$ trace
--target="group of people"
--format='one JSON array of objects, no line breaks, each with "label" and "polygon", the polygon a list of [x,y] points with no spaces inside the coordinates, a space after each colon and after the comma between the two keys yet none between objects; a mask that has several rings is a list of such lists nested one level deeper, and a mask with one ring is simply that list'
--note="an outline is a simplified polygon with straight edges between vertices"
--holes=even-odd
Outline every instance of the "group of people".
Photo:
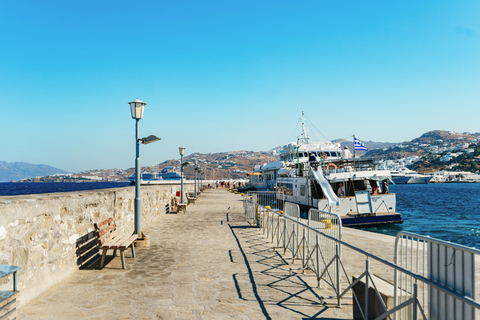
[{"label": "group of people", "polygon": [[[337,196],[340,197],[346,197],[347,195],[345,187],[343,183],[341,181],[338,186],[337,192]],[[375,180],[372,185],[372,195],[378,195],[380,192],[378,184]],[[381,194],[387,194],[389,193],[389,189],[387,181],[384,180],[382,183],[382,187]]]},{"label": "group of people", "polygon": [[[351,159],[352,157],[352,155],[348,147],[346,146],[345,146],[342,152],[342,159]],[[310,153],[309,156],[309,162],[318,162],[318,158],[317,157],[314,153]],[[323,152],[319,154],[319,157],[322,159],[327,159],[327,155]]]},{"label": "group of people", "polygon": [[[218,187],[230,189],[231,188],[233,189],[237,187],[241,187],[242,185],[242,183],[238,181],[232,181],[234,182],[226,181],[216,181],[215,184],[215,188],[220,188]],[[210,183],[208,186],[210,187]]]}]

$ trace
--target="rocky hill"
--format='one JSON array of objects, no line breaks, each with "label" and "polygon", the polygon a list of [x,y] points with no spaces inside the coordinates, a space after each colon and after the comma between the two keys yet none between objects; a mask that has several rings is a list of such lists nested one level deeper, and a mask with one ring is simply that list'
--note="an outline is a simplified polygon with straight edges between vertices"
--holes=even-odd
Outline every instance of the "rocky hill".
[{"label": "rocky hill", "polygon": [[418,161],[413,164],[411,168],[420,172],[431,172],[446,169],[463,171],[476,172],[480,169],[480,165],[478,157],[480,153],[480,133],[461,133],[449,131],[435,130],[426,133],[421,136],[410,141],[392,145],[392,146],[368,151],[365,156],[380,158],[387,160],[393,160],[410,157],[418,157]]},{"label": "rocky hill", "polygon": [[[206,173],[206,179],[242,179],[246,178],[246,173],[252,171],[255,165],[275,161],[277,159],[269,152],[239,151],[230,152],[208,153],[209,154],[195,153],[184,157],[184,162],[188,162],[192,165],[184,166],[184,173],[187,179],[194,179],[194,160],[197,160],[198,165],[203,171],[202,175],[204,178]],[[142,169],[148,171],[161,170],[168,166],[174,166],[179,167],[180,164],[180,160],[169,160],[151,167],[144,168]]]}]

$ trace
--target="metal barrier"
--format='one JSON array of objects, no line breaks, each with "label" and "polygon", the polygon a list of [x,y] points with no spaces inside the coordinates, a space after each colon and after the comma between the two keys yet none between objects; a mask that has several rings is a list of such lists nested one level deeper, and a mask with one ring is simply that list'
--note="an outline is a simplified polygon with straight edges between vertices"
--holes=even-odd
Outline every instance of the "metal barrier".
[{"label": "metal barrier", "polygon": [[287,249],[292,252],[292,259],[296,259],[300,250],[298,240],[299,224],[295,221],[300,221],[300,209],[298,205],[292,203],[286,202],[284,208],[284,215],[292,219],[284,219],[284,246],[284,255]]},{"label": "metal barrier", "polygon": [[266,207],[273,209],[283,210],[284,202],[282,195],[278,192],[272,191],[250,191],[245,194],[244,199],[244,204],[246,200],[251,200],[256,203]]},{"label": "metal barrier", "polygon": [[[475,300],[475,256],[480,254],[480,250],[408,232],[401,232],[397,234],[395,245],[395,255],[394,260],[396,264],[439,285],[440,286],[429,286],[427,282],[421,281],[400,271],[395,271],[395,300],[397,305],[406,302],[415,290],[422,307],[421,313],[432,319],[475,319],[475,306],[467,303],[464,298]],[[445,288],[462,295],[463,299],[451,294]],[[402,312],[399,312],[400,318],[405,318]]]},{"label": "metal barrier", "polygon": [[[298,205],[287,203],[283,204],[285,215],[277,208],[273,209],[259,204],[258,199],[252,194],[245,200],[247,220],[255,216],[256,224],[263,229],[263,233],[279,248],[290,251],[292,255],[292,261],[301,260],[303,268],[313,271],[320,286],[321,280],[334,289],[335,295],[327,298],[337,298],[337,306],[341,306],[341,301],[351,289],[354,306],[354,317],[366,319],[474,319],[480,310],[480,304],[475,298],[475,282],[473,276],[475,272],[473,255],[480,254],[479,250],[465,247],[438,240],[402,232],[397,238],[395,264],[343,241],[341,220],[338,215],[311,209],[308,222],[300,218]],[[379,279],[369,270],[372,260],[380,269],[395,277],[389,280],[394,284],[385,283],[392,288],[393,305],[385,301],[387,294],[379,291]],[[363,256],[365,268],[361,271],[357,269],[350,273],[356,275],[353,279],[347,273],[352,261],[342,259],[342,252],[345,248],[349,250],[348,256],[357,255]],[[461,267],[462,273],[449,272],[450,265],[453,270]],[[452,285],[451,281],[465,283],[461,286]],[[372,298],[375,302],[375,308],[370,308]]]},{"label": "metal barrier", "polygon": [[[342,222],[340,216],[337,214],[315,209],[310,209],[308,213],[308,225],[322,233],[312,232],[308,228],[307,232],[307,239],[308,243],[307,248],[308,259],[306,259],[304,267],[310,266],[318,276],[317,278],[318,282],[323,278],[325,282],[335,289],[337,297],[340,295],[341,287],[341,280],[342,276],[340,266],[342,253],[341,244],[335,240],[342,240]],[[323,237],[324,234],[330,237]],[[340,306],[340,299],[338,302]]]}]

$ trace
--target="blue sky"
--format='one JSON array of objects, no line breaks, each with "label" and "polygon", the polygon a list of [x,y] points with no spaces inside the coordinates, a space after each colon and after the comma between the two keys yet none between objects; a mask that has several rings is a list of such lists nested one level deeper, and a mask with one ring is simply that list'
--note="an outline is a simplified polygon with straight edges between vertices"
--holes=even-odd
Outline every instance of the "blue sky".
[{"label": "blue sky", "polygon": [[384,142],[400,142],[410,140],[434,129],[480,133],[480,1],[325,1],[101,1],[0,1],[0,72],[1,128],[0,161],[46,164],[72,172],[101,168],[133,168],[135,155],[134,124],[127,103],[138,97],[147,103],[144,119],[140,123],[141,137],[156,133],[163,141],[141,147],[141,166],[152,165],[178,156],[178,146],[185,145],[186,154],[241,150],[267,150],[294,140],[294,130],[303,110],[318,131],[311,132],[320,138],[319,131],[329,139],[346,138],[354,134],[360,139]]}]

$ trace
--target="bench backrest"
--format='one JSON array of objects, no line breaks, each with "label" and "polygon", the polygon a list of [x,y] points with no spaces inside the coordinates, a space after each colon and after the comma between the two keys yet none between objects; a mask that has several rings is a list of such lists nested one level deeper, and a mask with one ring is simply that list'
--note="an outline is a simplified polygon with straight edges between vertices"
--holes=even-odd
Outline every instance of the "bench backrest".
[{"label": "bench backrest", "polygon": [[94,223],[95,233],[98,240],[98,244],[101,246],[107,242],[108,241],[115,238],[117,234],[117,230],[115,222],[113,217],[111,217],[98,223]]}]

